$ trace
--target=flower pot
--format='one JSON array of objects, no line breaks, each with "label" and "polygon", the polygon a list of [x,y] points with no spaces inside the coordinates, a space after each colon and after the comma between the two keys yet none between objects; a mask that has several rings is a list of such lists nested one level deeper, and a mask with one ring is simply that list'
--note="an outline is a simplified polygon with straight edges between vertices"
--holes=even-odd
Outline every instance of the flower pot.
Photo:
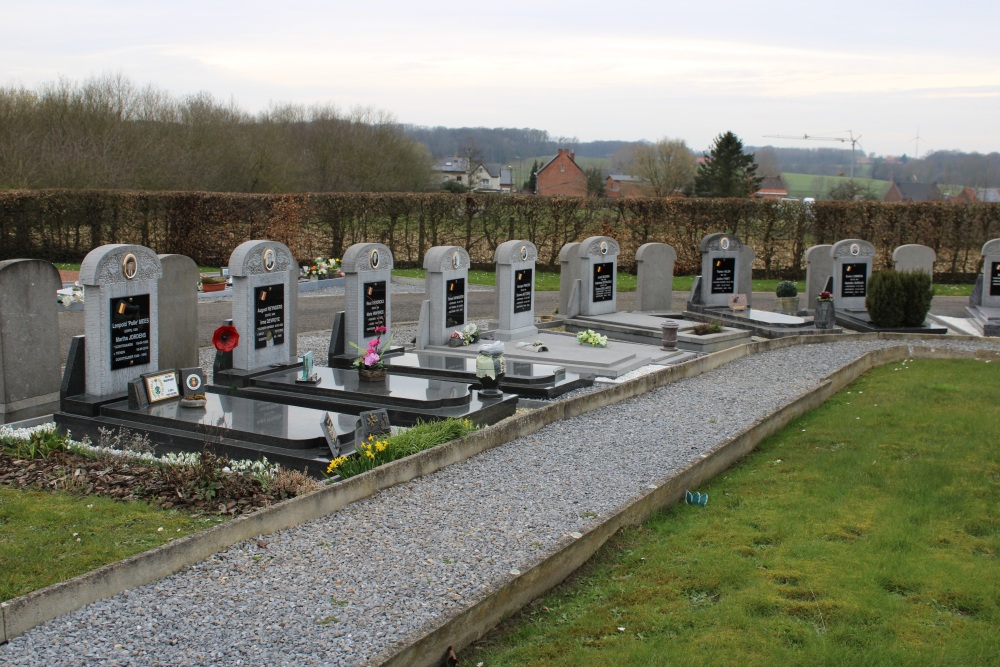
[{"label": "flower pot", "polygon": [[814,317],[814,323],[817,329],[833,329],[835,321],[835,310],[833,301],[817,301]]},{"label": "flower pot", "polygon": [[219,283],[206,283],[208,282],[202,284],[203,292],[213,292],[225,290],[227,286],[225,282]]},{"label": "flower pot", "polygon": [[459,347],[463,346],[464,342],[462,338],[448,338],[448,345],[451,347]]},{"label": "flower pot", "polygon": [[776,312],[789,315],[797,315],[799,310],[799,296],[793,296],[791,297],[776,297]]},{"label": "flower pot", "polygon": [[358,371],[361,379],[367,381],[377,381],[384,380],[387,374],[387,368],[376,368],[372,369],[368,368],[359,368]]}]

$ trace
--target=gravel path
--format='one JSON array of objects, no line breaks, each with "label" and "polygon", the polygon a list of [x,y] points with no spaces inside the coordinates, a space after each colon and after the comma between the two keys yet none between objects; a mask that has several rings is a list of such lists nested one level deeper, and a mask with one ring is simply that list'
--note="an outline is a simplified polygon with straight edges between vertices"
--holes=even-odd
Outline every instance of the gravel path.
[{"label": "gravel path", "polygon": [[[867,341],[796,346],[741,359],[697,377],[680,381],[634,399],[559,423],[428,476],[380,493],[329,516],[265,537],[263,549],[255,539],[242,542],[170,577],[93,604],[37,628],[0,647],[0,663],[7,665],[362,665],[441,616],[475,603],[519,571],[525,571],[548,554],[571,532],[583,532],[669,476],[865,352],[895,343]],[[941,340],[917,345],[1000,350],[999,343]]]}]

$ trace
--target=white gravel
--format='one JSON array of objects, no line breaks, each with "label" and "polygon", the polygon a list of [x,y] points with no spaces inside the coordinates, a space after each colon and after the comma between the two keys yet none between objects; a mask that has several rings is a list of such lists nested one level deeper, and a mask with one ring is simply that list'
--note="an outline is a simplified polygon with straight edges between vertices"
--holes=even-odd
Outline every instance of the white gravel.
[{"label": "white gravel", "polygon": [[[583,533],[672,474],[867,351],[896,343],[868,341],[795,346],[738,360],[703,375],[671,384],[641,397],[563,421],[424,478],[387,490],[328,516],[264,538],[266,548],[249,539],[165,579],[104,600],[40,626],[0,647],[0,663],[7,665],[363,665],[443,615],[474,604],[513,576],[512,571],[526,571],[548,554],[570,533]],[[941,341],[913,344],[1000,350],[998,342]]]}]

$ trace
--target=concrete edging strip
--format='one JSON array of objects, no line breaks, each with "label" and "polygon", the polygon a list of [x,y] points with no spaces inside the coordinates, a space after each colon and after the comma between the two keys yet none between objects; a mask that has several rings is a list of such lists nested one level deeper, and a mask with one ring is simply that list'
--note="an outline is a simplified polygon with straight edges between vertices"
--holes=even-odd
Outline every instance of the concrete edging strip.
[{"label": "concrete edging strip", "polygon": [[[307,495],[288,500],[150,550],[0,604],[0,644],[40,624],[104,598],[168,576],[238,542],[264,534],[273,533],[334,512],[379,491],[431,473],[522,436],[532,434],[549,424],[632,398],[669,383],[702,374],[750,354],[802,344],[831,342],[831,337],[818,335],[770,340],[730,348],[590,393],[519,415],[465,437],[401,459]],[[505,599],[519,588],[532,592],[526,603],[566,577],[572,569],[555,581],[547,574],[542,581],[551,582],[545,589],[519,583],[526,574],[509,583]],[[574,541],[574,548],[597,543],[593,551],[606,541],[603,526]],[[690,486],[704,477],[689,478],[691,468],[677,476],[678,484]],[[874,334],[843,334],[836,341],[872,339]],[[676,501],[676,497],[655,502],[650,506],[658,509]],[[890,336],[903,341],[929,337],[899,334]],[[663,488],[674,488],[674,482],[667,482],[649,496],[659,498]],[[742,434],[719,450],[729,451],[735,441],[748,436]],[[790,409],[788,405],[762,424]],[[856,361],[833,375],[856,367]],[[608,534],[608,538],[625,523],[619,523]],[[483,602],[462,614],[471,615]],[[761,428],[761,424],[754,424],[747,431]],[[531,571],[548,567],[544,562]],[[506,616],[514,609],[504,606]],[[713,452],[709,458],[715,460],[719,452]],[[958,353],[939,356],[969,356]]]}]

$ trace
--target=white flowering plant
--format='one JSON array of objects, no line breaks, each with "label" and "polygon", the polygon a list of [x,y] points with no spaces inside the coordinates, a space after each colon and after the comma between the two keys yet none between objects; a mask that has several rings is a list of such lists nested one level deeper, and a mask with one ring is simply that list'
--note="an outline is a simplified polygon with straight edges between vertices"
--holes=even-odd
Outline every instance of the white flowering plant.
[{"label": "white flowering plant", "polygon": [[606,347],[608,343],[608,338],[590,329],[577,333],[577,339],[580,343],[593,346]]},{"label": "white flowering plant", "polygon": [[303,277],[317,277],[320,279],[325,279],[344,275],[341,269],[340,260],[336,258],[330,258],[318,257],[310,265],[301,267],[301,273]]}]

